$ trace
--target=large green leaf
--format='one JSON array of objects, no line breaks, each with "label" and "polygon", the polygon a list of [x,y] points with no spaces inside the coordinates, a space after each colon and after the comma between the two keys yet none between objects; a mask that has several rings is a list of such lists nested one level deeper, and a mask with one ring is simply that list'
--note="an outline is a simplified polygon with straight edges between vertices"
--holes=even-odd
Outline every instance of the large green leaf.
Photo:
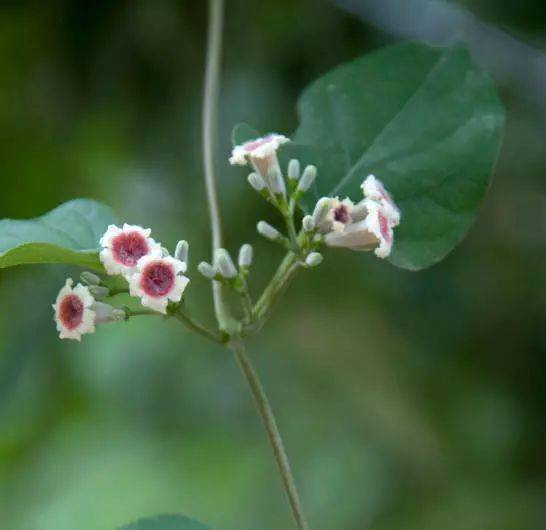
[{"label": "large green leaf", "polygon": [[108,225],[116,222],[115,216],[110,208],[98,202],[87,199],[76,199],[63,204],[43,216],[28,220],[12,220],[6,219],[0,221],[0,268],[24,264],[47,263],[65,263],[99,270],[103,270],[98,257],[99,240]]},{"label": "large green leaf", "polygon": [[323,195],[351,196],[356,201],[362,196],[359,187],[366,175],[374,174],[385,184],[402,211],[402,221],[395,233],[395,244],[390,259],[395,265],[412,270],[424,268],[441,260],[460,240],[475,219],[477,209],[486,191],[499,147],[504,119],[504,111],[488,76],[474,64],[467,51],[460,46],[432,47],[417,43],[406,43],[389,47],[338,67],[313,83],[304,91],[299,102],[300,125],[289,144],[280,151],[284,160],[294,156],[317,166],[319,171],[315,186],[306,199],[307,210]]},{"label": "large green leaf", "polygon": [[196,521],[180,515],[158,515],[153,517],[143,518],[138,520],[130,524],[120,527],[119,530],[210,530],[208,527]]}]

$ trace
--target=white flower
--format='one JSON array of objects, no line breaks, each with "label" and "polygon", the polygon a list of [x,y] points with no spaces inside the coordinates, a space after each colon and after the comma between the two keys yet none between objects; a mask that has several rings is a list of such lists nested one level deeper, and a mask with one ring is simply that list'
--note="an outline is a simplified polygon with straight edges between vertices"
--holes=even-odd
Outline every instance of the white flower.
[{"label": "white flower", "polygon": [[96,314],[92,307],[95,301],[88,288],[80,284],[73,288],[73,280],[68,278],[64,286],[60,291],[57,297],[56,302],[52,307],[55,311],[55,320],[59,333],[60,339],[74,339],[80,341],[83,334],[95,332],[95,322]]},{"label": "white flower", "polygon": [[352,250],[369,250],[375,246],[375,254],[381,258],[389,257],[394,239],[394,228],[398,223],[397,218],[390,217],[390,209],[386,208],[380,202],[369,199],[365,199],[363,204],[367,211],[366,217],[362,220],[345,225],[343,229],[339,231],[331,231],[325,235],[325,240],[326,244],[332,247],[339,247],[348,248]]},{"label": "white flower", "polygon": [[[246,165],[250,163],[254,169],[263,179],[272,193],[281,192],[284,185],[282,178],[282,172],[280,177],[282,184],[278,182],[280,170],[276,152],[280,146],[290,141],[287,137],[275,133],[271,133],[263,137],[248,141],[235,147],[232,151],[232,155],[229,160],[231,165]],[[277,189],[281,184],[281,189]]]},{"label": "white flower", "polygon": [[235,147],[232,151],[232,155],[229,160],[231,165],[240,165],[245,166],[249,161],[251,162],[255,159],[266,159],[275,154],[277,149],[283,144],[289,142],[289,138],[275,133],[271,133],[266,136],[251,140]]},{"label": "white flower", "polygon": [[111,224],[99,242],[103,248],[100,254],[100,259],[104,266],[108,274],[113,275],[119,274],[130,275],[135,272],[138,260],[145,256],[160,250],[160,245],[154,241],[150,236],[151,230],[143,228],[139,226],[124,224],[123,229]]},{"label": "white flower", "polygon": [[[390,195],[379,180],[371,175],[360,185],[366,198],[355,205],[348,198],[341,201],[337,198],[329,199],[329,209],[326,215],[322,214],[324,220],[319,226],[320,231],[325,235],[325,241],[328,246],[347,248],[353,250],[369,250],[375,247],[375,254],[381,258],[389,257],[394,239],[394,228],[400,223],[400,212]],[[323,205],[326,204],[325,199],[321,199]]]},{"label": "white flower", "polygon": [[141,298],[141,304],[165,315],[169,301],[179,302],[189,281],[187,277],[182,275],[186,270],[186,264],[169,256],[162,256],[160,251],[140,258],[137,264],[137,271],[129,279],[130,294]]},{"label": "white flower", "polygon": [[329,229],[335,231],[339,231],[344,229],[345,225],[352,223],[353,220],[351,214],[355,204],[348,198],[346,198],[341,201],[337,197],[330,200],[330,208],[326,217],[326,222],[329,226]]},{"label": "white flower", "polygon": [[389,216],[392,220],[396,220],[397,225],[400,221],[400,212],[391,196],[385,188],[381,181],[377,179],[374,175],[370,175],[362,182],[361,187],[364,195],[367,199],[371,199],[380,202],[384,209],[388,211]]}]

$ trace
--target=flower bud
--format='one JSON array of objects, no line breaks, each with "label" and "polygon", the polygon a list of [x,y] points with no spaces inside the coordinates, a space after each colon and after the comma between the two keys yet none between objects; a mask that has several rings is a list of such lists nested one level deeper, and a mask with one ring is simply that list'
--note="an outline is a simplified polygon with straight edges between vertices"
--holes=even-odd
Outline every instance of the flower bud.
[{"label": "flower bud", "polygon": [[268,170],[268,175],[270,186],[271,192],[275,195],[279,195],[286,196],[286,189],[284,179],[280,170],[278,166],[273,166]]},{"label": "flower bud", "polygon": [[253,172],[249,174],[247,178],[248,182],[253,189],[258,192],[262,192],[266,186],[266,185],[263,179],[258,173],[254,172]]},{"label": "flower bud", "polygon": [[88,271],[85,271],[81,273],[80,278],[82,282],[90,286],[94,285],[97,286],[101,284],[101,278],[96,275]]},{"label": "flower bud", "polygon": [[304,193],[310,188],[314,181],[317,175],[317,171],[316,167],[312,165],[308,165],[305,169],[298,183],[297,191]]},{"label": "flower bud", "polygon": [[174,257],[178,260],[184,263],[188,263],[188,258],[189,246],[188,242],[184,240],[180,240],[182,241],[179,241],[176,247]]},{"label": "flower bud", "polygon": [[308,267],[315,267],[319,265],[323,260],[323,256],[320,253],[316,252],[312,252],[306,257],[305,262]]},{"label": "flower bud", "polygon": [[320,228],[327,219],[329,213],[331,208],[331,201],[328,197],[323,197],[317,202],[312,215],[314,223],[317,228]]},{"label": "flower bud", "polygon": [[264,237],[273,241],[276,241],[282,238],[282,234],[275,228],[265,221],[259,221],[257,225],[257,229],[258,233]]},{"label": "flower bud", "polygon": [[122,309],[118,309],[108,304],[100,302],[94,302],[90,308],[95,312],[95,323],[99,324],[101,323],[114,322],[126,320],[126,312]]},{"label": "flower bud", "polygon": [[230,279],[236,277],[238,273],[232,260],[230,255],[226,249],[220,248],[215,250],[214,257],[214,264],[217,271],[225,278]]},{"label": "flower bud", "polygon": [[300,165],[299,160],[295,159],[291,159],[289,162],[288,167],[288,178],[293,181],[297,181],[299,179],[300,175]]},{"label": "flower bud", "polygon": [[206,278],[211,280],[215,278],[216,276],[216,270],[208,263],[203,261],[199,263],[197,268],[200,273]]},{"label": "flower bud", "polygon": [[309,215],[304,216],[304,217],[302,221],[302,225],[303,229],[306,233],[308,233],[312,232],[315,228],[315,224],[313,220],[313,217]]},{"label": "flower bud", "polygon": [[238,263],[239,267],[243,269],[247,269],[251,266],[253,258],[253,247],[249,244],[245,244],[241,246],[238,257]]},{"label": "flower bud", "polygon": [[94,298],[97,299],[103,299],[109,296],[110,292],[108,288],[103,286],[96,285],[92,285],[90,286],[89,287],[89,291]]}]

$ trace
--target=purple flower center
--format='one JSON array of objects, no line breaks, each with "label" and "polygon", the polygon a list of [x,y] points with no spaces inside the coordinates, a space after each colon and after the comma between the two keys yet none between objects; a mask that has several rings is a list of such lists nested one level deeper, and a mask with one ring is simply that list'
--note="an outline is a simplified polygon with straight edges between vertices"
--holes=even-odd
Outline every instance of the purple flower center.
[{"label": "purple flower center", "polygon": [[340,222],[344,224],[350,223],[351,219],[347,206],[343,204],[340,204],[334,211],[334,219],[336,222]]},{"label": "purple flower center", "polygon": [[141,234],[139,232],[133,231],[134,232],[122,233],[113,239],[112,244],[112,250],[114,259],[125,266],[132,267],[136,265],[139,259],[148,254],[149,248],[145,237]]},{"label": "purple flower center", "polygon": [[142,272],[140,284],[142,289],[148,296],[155,297],[162,297],[168,294],[173,288],[175,280],[175,274],[172,267],[160,261],[156,261],[148,264]]},{"label": "purple flower center", "polygon": [[60,303],[59,314],[60,321],[64,327],[70,330],[73,330],[79,326],[83,320],[84,306],[82,301],[78,296],[71,294],[64,297]]}]

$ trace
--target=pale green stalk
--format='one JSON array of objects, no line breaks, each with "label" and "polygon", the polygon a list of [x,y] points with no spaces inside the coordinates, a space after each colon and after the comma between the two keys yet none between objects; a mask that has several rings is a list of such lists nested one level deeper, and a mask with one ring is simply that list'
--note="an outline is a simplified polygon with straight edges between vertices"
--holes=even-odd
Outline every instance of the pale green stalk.
[{"label": "pale green stalk", "polygon": [[[216,141],[218,96],[219,92],[221,55],[222,49],[223,0],[209,0],[209,9],[208,32],[202,120],[202,136],[204,173],[212,235],[212,253],[222,246],[222,233],[220,213],[217,194],[215,176],[215,155]],[[215,313],[220,329],[230,334],[235,328],[229,309],[225,301],[223,287],[219,282],[213,281],[212,284]]]},{"label": "pale green stalk", "polygon": [[308,525],[303,511],[282,438],[279,431],[276,420],[262,385],[249,359],[245,354],[244,350],[244,346],[242,342],[232,342],[231,347],[241,371],[248,383],[258,411],[263,423],[274,454],[276,463],[280,474],[284,489],[286,494],[296,523],[299,530],[308,530]]},{"label": "pale green stalk", "polygon": [[[221,223],[214,174],[214,151],[215,147],[220,64],[222,43],[223,0],[209,0],[209,20],[203,114],[203,149],[204,169],[212,232],[212,243],[213,251],[221,246]],[[274,416],[264,391],[257,376],[244,352],[243,343],[233,337],[239,333],[239,327],[232,317],[226,305],[221,283],[213,281],[213,292],[216,315],[220,329],[228,334],[230,347],[249,385],[267,432],[281,476],[283,485],[299,530],[308,530],[286,454]],[[270,307],[296,268],[295,254],[289,253],[284,262],[286,271],[281,267],[265,291],[257,305],[261,310],[261,316]],[[210,338],[209,333],[182,313],[174,313],[178,318],[198,332]],[[254,312],[247,291],[242,298],[246,311],[252,317]]]}]

